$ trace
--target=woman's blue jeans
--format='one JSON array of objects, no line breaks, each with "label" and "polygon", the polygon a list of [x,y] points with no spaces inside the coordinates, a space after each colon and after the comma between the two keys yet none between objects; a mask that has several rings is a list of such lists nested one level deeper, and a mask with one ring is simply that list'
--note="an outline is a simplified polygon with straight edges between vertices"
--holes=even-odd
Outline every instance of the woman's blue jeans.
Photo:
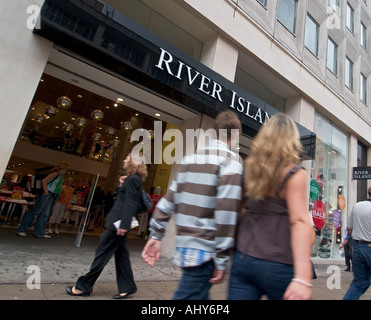
[{"label": "woman's blue jeans", "polygon": [[293,265],[285,264],[255,258],[242,253],[243,252],[235,251],[229,282],[228,300],[259,300],[263,295],[267,295],[270,300],[282,300],[285,292],[293,277]]},{"label": "woman's blue jeans", "polygon": [[18,232],[22,232],[26,233],[29,229],[33,223],[34,219],[37,219],[35,225],[34,229],[35,237],[43,237],[46,233],[45,229],[47,221],[49,217],[51,208],[55,200],[55,196],[52,192],[47,194],[42,194],[35,204],[31,211],[27,214],[21,223],[18,228]]},{"label": "woman's blue jeans", "polygon": [[353,245],[353,254],[352,258],[353,268],[353,276],[354,278],[348,290],[343,299],[346,300],[357,300],[366,292],[370,285],[371,273],[371,244],[361,244],[354,242]]}]

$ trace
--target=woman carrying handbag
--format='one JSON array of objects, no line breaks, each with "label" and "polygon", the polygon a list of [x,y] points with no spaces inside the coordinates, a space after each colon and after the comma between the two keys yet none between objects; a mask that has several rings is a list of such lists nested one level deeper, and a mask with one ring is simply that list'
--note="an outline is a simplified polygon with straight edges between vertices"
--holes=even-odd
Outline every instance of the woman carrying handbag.
[{"label": "woman carrying handbag", "polygon": [[74,287],[67,286],[66,290],[69,295],[76,296],[89,296],[97,279],[113,255],[115,255],[116,278],[118,287],[118,293],[112,297],[115,299],[123,299],[136,292],[137,288],[135,284],[128,251],[126,245],[127,235],[131,228],[132,217],[136,215],[138,209],[142,187],[142,183],[146,178],[148,173],[146,165],[132,160],[130,153],[123,162],[123,167],[126,172],[127,177],[118,190],[116,199],[106,219],[105,224],[106,230],[101,237],[95,256],[94,260],[88,273],[79,277]]}]

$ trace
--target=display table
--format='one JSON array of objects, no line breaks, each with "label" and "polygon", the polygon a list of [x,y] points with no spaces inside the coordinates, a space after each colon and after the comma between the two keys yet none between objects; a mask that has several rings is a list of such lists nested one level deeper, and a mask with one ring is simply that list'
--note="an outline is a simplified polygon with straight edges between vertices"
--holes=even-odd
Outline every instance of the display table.
[{"label": "display table", "polygon": [[8,197],[0,196],[0,202],[2,202],[3,203],[1,207],[0,215],[1,215],[4,209],[6,203],[9,203],[9,205],[7,213],[5,217],[4,224],[8,223],[11,221],[14,211],[15,207],[17,204],[22,205],[22,213],[20,218],[19,223],[21,222],[28,208],[34,206],[36,202],[30,202],[26,200],[22,199],[21,200],[13,199],[12,199]]},{"label": "display table", "polygon": [[70,220],[72,216],[75,222],[75,226],[77,225],[80,219],[81,215],[87,211],[87,208],[81,206],[75,205],[74,205],[67,209],[68,213],[67,218],[65,223],[66,227],[68,225]]}]

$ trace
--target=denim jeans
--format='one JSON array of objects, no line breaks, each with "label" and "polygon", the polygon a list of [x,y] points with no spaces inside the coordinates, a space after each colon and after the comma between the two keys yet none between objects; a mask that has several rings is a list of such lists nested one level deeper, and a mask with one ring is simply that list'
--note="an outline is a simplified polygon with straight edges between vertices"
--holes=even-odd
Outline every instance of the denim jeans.
[{"label": "denim jeans", "polygon": [[353,280],[349,288],[344,297],[344,300],[358,300],[362,294],[366,292],[370,285],[371,271],[371,245],[365,244],[360,244],[353,241],[353,255],[352,259],[353,265]]},{"label": "denim jeans", "polygon": [[235,251],[229,282],[228,299],[231,300],[259,300],[262,295],[267,295],[270,300],[282,300],[285,292],[293,277],[293,266],[291,265],[259,259],[249,256],[238,251]]},{"label": "denim jeans", "polygon": [[46,224],[50,214],[51,208],[54,203],[55,199],[55,194],[51,193],[41,195],[30,212],[27,214],[21,223],[18,228],[18,232],[22,232],[26,233],[31,226],[35,218],[37,219],[35,224],[34,231],[36,237],[41,237],[46,234],[45,230]]},{"label": "denim jeans", "polygon": [[208,281],[212,278],[214,271],[214,264],[213,259],[199,266],[193,267],[186,267],[182,268],[183,274],[173,298],[173,300],[209,300],[209,290],[212,284]]}]

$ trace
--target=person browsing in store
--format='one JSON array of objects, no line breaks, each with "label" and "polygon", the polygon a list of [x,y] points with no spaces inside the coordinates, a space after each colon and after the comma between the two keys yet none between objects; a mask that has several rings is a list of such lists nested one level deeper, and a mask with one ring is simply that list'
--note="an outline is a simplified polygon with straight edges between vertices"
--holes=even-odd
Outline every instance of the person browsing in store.
[{"label": "person browsing in store", "polygon": [[50,212],[62,191],[63,181],[63,175],[67,173],[69,166],[68,162],[60,162],[42,181],[42,188],[43,192],[36,202],[34,206],[31,210],[22,221],[17,230],[17,234],[20,236],[25,237],[27,236],[27,232],[31,226],[36,217],[36,221],[34,229],[34,233],[36,238],[43,238],[47,239],[52,238],[46,232],[46,224],[48,219],[50,215]]},{"label": "person browsing in store", "polygon": [[68,178],[65,184],[63,185],[61,194],[60,195],[59,199],[55,204],[50,217],[49,222],[49,227],[48,232],[49,234],[56,233],[54,234],[59,234],[59,226],[65,212],[70,206],[71,201],[74,190],[72,187],[73,180],[72,178]]}]

